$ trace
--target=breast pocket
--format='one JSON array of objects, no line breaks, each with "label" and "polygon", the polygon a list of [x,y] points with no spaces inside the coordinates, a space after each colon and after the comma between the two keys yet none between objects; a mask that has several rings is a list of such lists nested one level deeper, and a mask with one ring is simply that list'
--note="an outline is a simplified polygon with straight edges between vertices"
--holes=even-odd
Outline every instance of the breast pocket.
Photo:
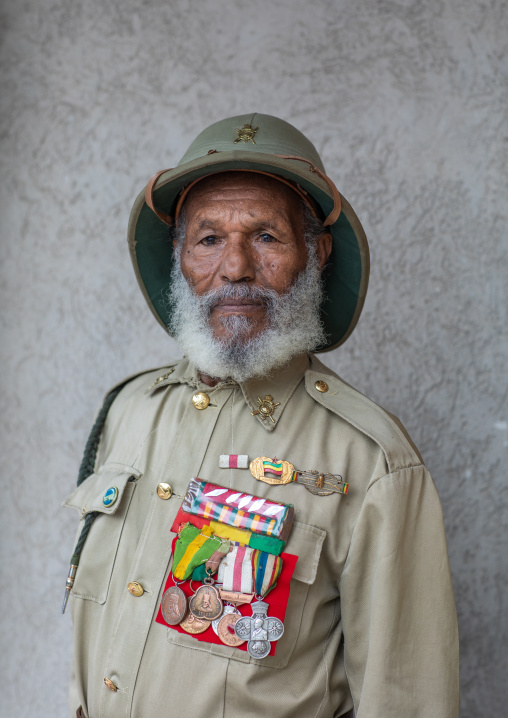
[{"label": "breast pocket", "polygon": [[117,552],[130,502],[135,489],[136,480],[140,478],[141,473],[133,467],[117,463],[107,463],[96,473],[92,474],[68,496],[63,505],[78,511],[81,519],[78,535],[80,535],[86,516],[91,513],[97,514],[86,538],[81,554],[72,593],[77,598],[89,600],[102,604],[106,601]]},{"label": "breast pocket", "polygon": [[[299,639],[302,623],[305,619],[305,609],[308,593],[316,578],[323,543],[327,533],[322,529],[298,522],[294,522],[290,538],[286,546],[285,552],[299,556],[291,581],[291,589],[284,622],[284,634],[278,642],[274,656],[268,656],[260,661],[253,659],[251,661],[265,667],[284,668],[288,663]],[[267,598],[268,604],[270,599],[269,594]]]},{"label": "breast pocket", "polygon": [[[281,639],[277,641],[275,655],[266,657],[262,659],[254,659],[245,651],[223,645],[201,641],[196,637],[168,629],[167,637],[170,642],[178,645],[208,652],[214,655],[220,656],[245,663],[257,664],[264,667],[275,668],[282,668],[287,665],[298,641],[301,627],[304,616],[307,597],[309,590],[316,578],[322,547],[326,534],[324,530],[298,522],[294,522],[290,538],[284,552],[299,556],[291,581],[291,585],[284,623],[284,633]],[[270,593],[265,599],[270,605]]]}]

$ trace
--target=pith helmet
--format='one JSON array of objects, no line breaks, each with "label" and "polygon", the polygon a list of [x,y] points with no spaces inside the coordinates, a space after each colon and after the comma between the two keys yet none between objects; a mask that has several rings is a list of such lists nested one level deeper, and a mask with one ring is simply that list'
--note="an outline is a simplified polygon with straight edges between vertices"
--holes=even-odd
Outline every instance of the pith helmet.
[{"label": "pith helmet", "polygon": [[316,350],[325,351],[337,347],[347,339],[358,321],[366,295],[369,271],[369,254],[366,236],[354,211],[327,175],[316,149],[306,137],[289,123],[269,115],[253,113],[224,119],[209,126],[195,139],[176,168],[158,172],[136,199],[129,220],[128,240],[132,260],[138,281],[148,304],[158,321],[167,331],[171,313],[167,297],[173,258],[173,247],[168,238],[168,225],[172,224],[182,193],[193,182],[211,174],[234,170],[243,170],[266,173],[286,181],[302,196],[309,194],[315,202],[333,239],[333,247],[325,280],[325,292],[320,314],[327,334],[327,342]]}]

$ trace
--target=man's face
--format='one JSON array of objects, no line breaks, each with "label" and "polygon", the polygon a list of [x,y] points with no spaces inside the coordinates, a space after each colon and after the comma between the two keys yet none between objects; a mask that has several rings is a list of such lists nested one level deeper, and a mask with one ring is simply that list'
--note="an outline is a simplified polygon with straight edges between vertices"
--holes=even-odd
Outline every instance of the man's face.
[{"label": "man's face", "polygon": [[[198,297],[228,285],[239,285],[271,290],[283,295],[292,286],[307,264],[307,251],[304,236],[303,212],[296,193],[283,184],[272,178],[244,172],[230,172],[215,175],[200,182],[190,191],[185,203],[186,230],[181,255],[181,267],[183,275]],[[226,321],[228,317],[242,316],[249,320],[245,339],[255,338],[268,327],[267,304],[257,297],[218,299],[211,307],[209,322],[215,339],[222,341],[229,339],[230,329]],[[324,264],[329,253],[318,240],[320,267]]]}]

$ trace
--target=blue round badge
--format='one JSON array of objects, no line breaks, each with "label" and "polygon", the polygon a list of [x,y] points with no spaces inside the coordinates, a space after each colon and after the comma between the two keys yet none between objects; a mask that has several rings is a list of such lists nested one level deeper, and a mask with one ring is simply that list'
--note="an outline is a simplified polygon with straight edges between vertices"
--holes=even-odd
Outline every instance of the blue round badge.
[{"label": "blue round badge", "polygon": [[108,489],[105,493],[103,499],[103,503],[105,507],[111,506],[117,500],[118,494],[118,488],[113,486]]}]

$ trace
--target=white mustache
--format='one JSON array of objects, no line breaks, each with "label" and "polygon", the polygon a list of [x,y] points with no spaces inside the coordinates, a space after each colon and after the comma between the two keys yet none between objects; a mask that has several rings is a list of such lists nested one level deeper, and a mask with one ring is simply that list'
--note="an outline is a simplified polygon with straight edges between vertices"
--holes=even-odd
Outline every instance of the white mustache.
[{"label": "white mustache", "polygon": [[[275,290],[257,286],[249,282],[228,283],[199,297],[182,274],[178,254],[173,265],[170,291],[168,298],[172,312],[170,330],[191,362],[201,371],[213,377],[243,382],[253,377],[269,375],[276,368],[285,364],[298,354],[310,351],[325,341],[325,336],[320,319],[320,308],[322,297],[320,270],[315,253],[311,253],[306,269],[299,274],[294,284],[285,292],[280,294]],[[220,317],[221,324],[228,330],[223,340],[219,341],[215,336],[210,324],[211,311],[216,303],[230,301],[262,303],[266,307],[267,327],[256,336],[250,337],[253,319],[241,313]]]},{"label": "white mustache", "polygon": [[277,301],[280,295],[275,290],[253,286],[248,284],[226,284],[224,286],[211,291],[199,297],[199,302],[204,309],[211,311],[215,305],[224,300],[236,299],[241,300],[250,299],[256,301],[260,301],[269,307]]}]

